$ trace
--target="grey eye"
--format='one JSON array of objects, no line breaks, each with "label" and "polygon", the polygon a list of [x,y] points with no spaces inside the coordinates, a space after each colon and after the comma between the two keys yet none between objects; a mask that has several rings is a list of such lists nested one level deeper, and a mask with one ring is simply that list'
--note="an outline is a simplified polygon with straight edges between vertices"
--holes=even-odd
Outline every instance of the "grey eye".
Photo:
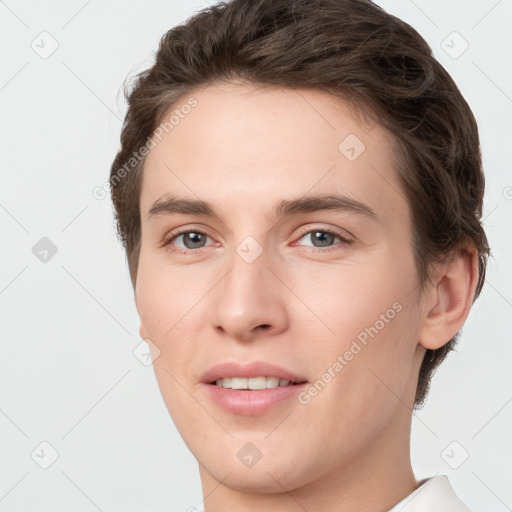
[{"label": "grey eye", "polygon": [[339,238],[339,236],[333,233],[327,231],[317,230],[313,230],[305,234],[301,239],[301,240],[305,239],[309,239],[314,247],[327,247],[333,244],[336,238]]},{"label": "grey eye", "polygon": [[[195,231],[188,231],[177,236],[174,240],[176,241],[181,238],[183,247],[187,249],[195,249],[200,248],[205,246],[206,240],[209,237],[203,233]],[[180,248],[180,244],[176,244],[179,246]]]}]

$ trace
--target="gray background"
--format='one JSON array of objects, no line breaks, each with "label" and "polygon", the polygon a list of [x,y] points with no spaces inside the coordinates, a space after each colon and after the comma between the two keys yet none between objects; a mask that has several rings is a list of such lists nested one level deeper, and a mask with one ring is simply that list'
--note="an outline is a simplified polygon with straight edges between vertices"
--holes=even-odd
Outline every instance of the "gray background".
[{"label": "gray background", "polygon": [[[180,511],[203,506],[197,465],[172,424],[151,369],[134,356],[133,351],[139,344],[138,321],[123,251],[116,238],[109,198],[95,199],[92,191],[108,179],[109,168],[116,151],[125,107],[121,86],[126,76],[148,67],[162,33],[208,4],[204,1],[100,1],[32,2],[0,0],[0,137],[2,185],[0,189],[1,256],[0,275],[1,351],[0,364],[0,511]],[[509,226],[512,215],[511,131],[512,107],[511,39],[512,1],[381,1],[376,2],[412,25],[428,40],[438,58],[454,78],[472,108],[479,123],[487,181],[485,225],[494,254],[488,268],[488,280],[466,323],[460,344],[437,373],[427,405],[413,416],[412,463],[418,479],[446,473],[462,499],[475,511],[511,511],[512,493],[510,478],[512,405],[510,325],[512,313],[512,234]]]}]

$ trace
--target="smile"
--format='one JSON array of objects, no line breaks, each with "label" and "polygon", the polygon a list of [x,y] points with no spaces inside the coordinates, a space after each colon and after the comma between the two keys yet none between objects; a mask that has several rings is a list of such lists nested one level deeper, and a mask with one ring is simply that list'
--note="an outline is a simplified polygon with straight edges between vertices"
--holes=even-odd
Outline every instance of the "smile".
[{"label": "smile", "polygon": [[285,379],[281,379],[278,377],[271,377],[260,376],[251,378],[233,377],[221,378],[216,380],[214,384],[225,388],[241,390],[260,390],[270,388],[275,388],[281,386],[289,386],[294,385],[297,383]]}]

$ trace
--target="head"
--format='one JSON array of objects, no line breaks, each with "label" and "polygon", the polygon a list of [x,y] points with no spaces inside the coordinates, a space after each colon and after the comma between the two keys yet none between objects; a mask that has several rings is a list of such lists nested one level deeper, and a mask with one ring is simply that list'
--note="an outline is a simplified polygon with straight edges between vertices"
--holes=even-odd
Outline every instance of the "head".
[{"label": "head", "polygon": [[[129,106],[121,136],[121,147],[111,167],[111,189],[119,236],[125,246],[143,337],[151,339],[161,353],[153,365],[167,406],[187,444],[210,473],[228,472],[219,457],[251,440],[269,462],[260,466],[294,486],[367,449],[387,429],[398,428],[411,413],[398,399],[416,407],[423,405],[433,372],[456,343],[464,320],[483,286],[488,247],[481,221],[484,186],[477,123],[459,90],[417,31],[367,0],[235,0],[205,9],[162,37],[153,67],[139,74],[127,96]],[[268,435],[287,409],[279,407],[255,419],[218,411],[204,394],[202,376],[210,365],[228,360],[281,362],[310,383],[290,418],[275,433]],[[278,449],[289,465],[304,468],[297,481],[284,475],[275,455]],[[295,450],[301,436],[308,435],[307,448]],[[329,432],[337,449],[322,447]],[[284,440],[291,446],[290,453],[282,454]],[[324,198],[321,210],[313,196]]]}]

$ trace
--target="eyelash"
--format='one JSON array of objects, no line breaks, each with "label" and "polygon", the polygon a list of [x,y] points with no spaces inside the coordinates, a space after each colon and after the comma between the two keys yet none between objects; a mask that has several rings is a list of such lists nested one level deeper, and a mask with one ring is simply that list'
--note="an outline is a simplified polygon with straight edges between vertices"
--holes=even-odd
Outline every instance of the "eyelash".
[{"label": "eyelash", "polygon": [[[185,249],[177,248],[169,249],[172,242],[182,234],[195,233],[208,237],[208,234],[204,231],[200,229],[191,229],[189,226],[184,228],[179,228],[174,232],[172,233],[162,242],[161,247],[166,247],[172,252],[183,254],[193,254],[197,251],[205,248],[203,247],[192,249]],[[299,239],[310,233],[319,232],[335,236],[340,239],[340,244],[344,246],[348,246],[352,244],[354,240],[350,240],[333,230],[325,229],[304,229],[300,234]],[[331,246],[323,249],[312,247],[313,252],[319,251],[324,253],[339,249],[339,246]]]}]

